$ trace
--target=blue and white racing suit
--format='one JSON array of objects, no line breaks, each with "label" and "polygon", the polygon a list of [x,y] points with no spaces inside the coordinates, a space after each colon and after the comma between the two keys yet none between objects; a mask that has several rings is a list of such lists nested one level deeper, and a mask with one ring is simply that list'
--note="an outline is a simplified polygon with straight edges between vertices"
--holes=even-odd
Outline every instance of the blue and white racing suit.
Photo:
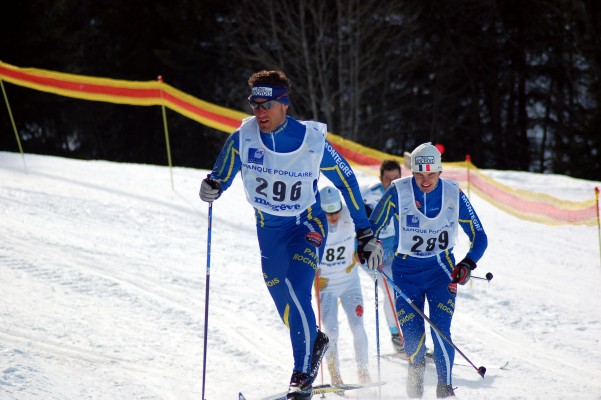
[{"label": "blue and white racing suit", "polygon": [[210,177],[220,182],[224,191],[230,186],[237,173],[241,171],[248,202],[255,208],[256,223],[264,280],[281,318],[289,328],[294,360],[294,371],[309,373],[313,347],[317,332],[316,318],[311,303],[311,291],[316,272],[321,259],[328,227],[326,217],[321,207],[317,183],[321,171],[343,195],[354,223],[356,230],[370,227],[354,172],[346,161],[325,138],[327,130],[325,124],[314,122],[300,122],[288,116],[283,124],[273,132],[265,133],[259,130],[255,117],[247,118],[238,130],[227,139],[216,161]]},{"label": "blue and white racing suit", "polygon": [[[457,239],[459,225],[470,240],[470,247],[466,256],[475,262],[480,260],[488,244],[487,237],[482,225],[467,196],[459,189],[458,184],[450,180],[440,179],[435,189],[427,194],[421,191],[413,177],[406,177],[394,181],[371,214],[370,221],[376,235],[391,221],[395,227],[395,235],[398,246],[392,265],[393,279],[395,283],[412,302],[423,311],[426,298],[429,306],[429,317],[445,336],[451,338],[450,327],[456,304],[456,294],[457,284],[451,284],[451,273],[455,265],[455,260],[452,251]],[[399,295],[396,304],[397,314],[405,341],[405,349],[412,363],[422,362],[425,355],[425,328],[424,319]],[[454,360],[454,349],[435,330],[431,329],[434,347],[434,357],[439,384],[452,385],[452,368]]]}]

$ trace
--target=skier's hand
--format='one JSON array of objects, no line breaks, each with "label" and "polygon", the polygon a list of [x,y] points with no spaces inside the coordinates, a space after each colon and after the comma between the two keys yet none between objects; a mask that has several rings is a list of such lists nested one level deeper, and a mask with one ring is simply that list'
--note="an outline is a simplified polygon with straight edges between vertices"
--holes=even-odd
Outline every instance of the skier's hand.
[{"label": "skier's hand", "polygon": [[457,283],[464,285],[470,280],[471,275],[471,271],[475,269],[477,265],[474,261],[468,258],[464,258],[463,260],[457,263],[451,274],[452,282]]},{"label": "skier's hand", "polygon": [[212,202],[217,199],[221,195],[222,191],[221,184],[217,181],[213,179],[209,175],[202,181],[201,185],[199,195],[201,199],[206,202]]},{"label": "skier's hand", "polygon": [[382,261],[383,253],[383,249],[381,243],[374,236],[370,227],[356,232],[357,246],[357,254],[361,263],[365,263],[369,269],[373,270],[379,267]]}]

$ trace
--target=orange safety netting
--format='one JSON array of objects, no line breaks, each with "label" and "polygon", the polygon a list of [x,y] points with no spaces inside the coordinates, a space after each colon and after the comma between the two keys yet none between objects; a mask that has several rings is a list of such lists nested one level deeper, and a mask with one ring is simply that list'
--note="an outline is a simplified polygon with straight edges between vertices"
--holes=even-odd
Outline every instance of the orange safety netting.
[{"label": "orange safety netting", "polygon": [[32,68],[19,68],[0,61],[0,78],[7,82],[37,90],[74,98],[122,104],[149,106],[163,105],[179,113],[200,123],[225,132],[231,133],[238,127],[242,118],[247,117],[246,114],[205,102],[178,90],[171,86],[160,81],[127,81],[62,73]]},{"label": "orange safety netting", "polygon": [[593,197],[589,200],[579,202],[564,200],[545,194],[515,189],[496,181],[482,173],[469,161],[458,163],[451,163],[444,171],[444,176],[461,183],[463,187],[475,192],[482,198],[508,213],[525,220],[552,225],[575,225],[598,226],[598,200],[592,192]]},{"label": "orange safety netting", "polygon": [[[20,68],[0,61],[0,79],[16,85],[64,96],[89,100],[133,105],[152,106],[164,106],[202,124],[230,134],[238,128],[242,119],[246,118],[248,114],[223,107],[198,99],[175,88],[159,80],[155,81],[128,81],[69,74],[32,68]],[[497,207],[520,218],[531,221],[554,225],[563,225],[568,224],[594,226],[599,226],[598,205],[598,195],[590,200],[581,202],[564,201],[548,195],[513,189],[487,177],[468,161],[464,163],[445,163],[444,177],[457,181]],[[377,174],[379,165],[383,159],[396,159],[403,164],[403,158],[382,152],[363,146],[334,134],[328,134],[328,140],[342,156],[355,165]]]}]

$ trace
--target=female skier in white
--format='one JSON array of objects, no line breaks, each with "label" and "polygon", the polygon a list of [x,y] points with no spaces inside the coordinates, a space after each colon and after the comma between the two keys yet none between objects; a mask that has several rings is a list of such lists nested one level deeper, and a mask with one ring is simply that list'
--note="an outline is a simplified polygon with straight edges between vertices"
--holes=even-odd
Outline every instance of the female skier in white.
[{"label": "female skier in white", "polygon": [[328,221],[328,234],[325,248],[318,273],[318,280],[320,312],[323,330],[329,338],[329,348],[325,355],[332,385],[338,385],[343,383],[340,373],[337,345],[337,340],[339,335],[338,318],[338,299],[345,311],[352,332],[357,366],[358,378],[360,383],[367,383],[371,381],[368,370],[368,341],[363,321],[364,306],[355,254],[355,229],[349,213],[342,204],[340,193],[335,187],[328,186],[320,190],[321,202]]}]

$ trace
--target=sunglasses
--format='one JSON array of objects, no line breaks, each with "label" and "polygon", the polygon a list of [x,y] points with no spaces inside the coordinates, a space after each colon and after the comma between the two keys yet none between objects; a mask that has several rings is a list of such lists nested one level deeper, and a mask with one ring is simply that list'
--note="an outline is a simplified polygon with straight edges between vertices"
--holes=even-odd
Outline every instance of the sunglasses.
[{"label": "sunglasses", "polygon": [[256,109],[263,108],[264,110],[268,110],[272,108],[278,100],[282,98],[288,94],[286,93],[282,95],[275,99],[259,103],[254,101],[249,98],[249,104],[252,109]]},{"label": "sunglasses", "polygon": [[256,109],[263,108],[264,110],[268,110],[272,108],[278,100],[272,100],[259,103],[252,101],[254,100],[249,100],[249,104],[252,109]]}]

